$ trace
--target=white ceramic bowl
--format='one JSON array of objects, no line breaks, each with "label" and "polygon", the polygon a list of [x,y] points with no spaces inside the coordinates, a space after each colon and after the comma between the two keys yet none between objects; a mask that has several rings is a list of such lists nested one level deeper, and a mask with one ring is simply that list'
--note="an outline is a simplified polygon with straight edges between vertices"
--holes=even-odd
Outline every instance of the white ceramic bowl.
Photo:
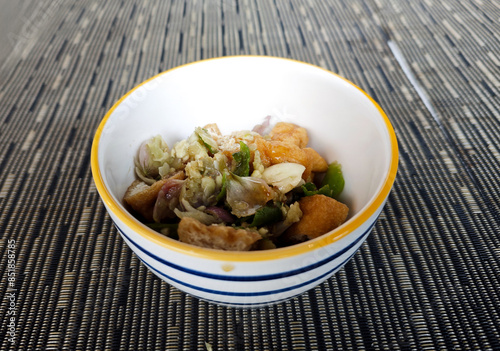
[{"label": "white ceramic bowl", "polygon": [[[119,100],[104,117],[96,133],[92,146],[91,163],[95,184],[108,212],[124,240],[150,270],[168,283],[189,294],[212,302],[233,306],[260,306],[283,301],[303,293],[329,278],[352,257],[369,234],[382,210],[391,189],[397,172],[398,150],[395,134],[389,120],[379,106],[364,92],[348,81],[326,70],[308,64],[281,58],[239,56],[207,60],[186,65],[162,73],[137,86]],[[159,133],[164,136],[170,146],[191,134],[195,127],[217,122],[223,134],[251,128],[270,114],[308,129],[311,146],[330,162],[337,160],[342,164],[345,181],[345,188],[340,199],[350,207],[349,219],[342,226],[318,238],[298,245],[272,250],[248,252],[228,252],[194,247],[163,236],[140,223],[123,207],[122,198],[126,189],[134,178],[133,159],[141,142]]]}]

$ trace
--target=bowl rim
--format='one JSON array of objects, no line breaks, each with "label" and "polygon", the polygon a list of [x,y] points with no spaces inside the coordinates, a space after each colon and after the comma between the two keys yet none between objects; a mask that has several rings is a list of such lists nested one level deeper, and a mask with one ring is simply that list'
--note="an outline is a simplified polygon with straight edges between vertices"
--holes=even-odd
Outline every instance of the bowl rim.
[{"label": "bowl rim", "polygon": [[[345,237],[361,226],[384,204],[391,190],[397,174],[399,154],[397,138],[393,127],[388,117],[376,101],[363,90],[347,79],[331,71],[316,65],[293,59],[271,56],[249,55],[236,55],[211,58],[196,61],[177,66],[155,75],[139,84],[122,96],[107,112],[99,124],[94,136],[91,149],[91,170],[95,185],[102,200],[110,211],[132,230],[143,238],[152,243],[188,256],[220,261],[245,262],[255,262],[279,259],[295,256],[324,247]],[[165,236],[144,225],[118,203],[113,197],[105,185],[99,166],[98,153],[100,140],[104,128],[108,120],[118,106],[131,94],[144,85],[160,76],[179,69],[209,61],[239,59],[241,58],[271,60],[282,60],[303,65],[314,67],[343,80],[367,97],[380,113],[386,128],[389,138],[391,152],[389,166],[386,177],[381,187],[371,200],[362,210],[339,227],[317,238],[301,243],[286,247],[269,250],[249,251],[225,251],[193,246]]]}]

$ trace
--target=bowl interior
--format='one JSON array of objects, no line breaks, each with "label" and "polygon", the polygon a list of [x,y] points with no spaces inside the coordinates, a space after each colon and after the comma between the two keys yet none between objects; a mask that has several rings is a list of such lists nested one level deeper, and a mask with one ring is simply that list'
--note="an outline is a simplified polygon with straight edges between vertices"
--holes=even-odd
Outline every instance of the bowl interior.
[{"label": "bowl interior", "polygon": [[98,146],[98,165],[104,183],[117,205],[121,206],[123,195],[134,178],[134,167],[133,160],[140,143],[152,136],[160,133],[170,146],[191,134],[195,127],[216,122],[223,133],[252,128],[263,121],[268,115],[303,126],[308,130],[311,147],[315,148],[329,162],[337,160],[342,164],[346,186],[340,199],[350,207],[350,218],[356,216],[375,198],[386,181],[395,156],[395,148],[392,128],[380,108],[362,91],[349,82],[321,68],[291,60],[265,57],[231,57],[203,61],[179,67],[154,77],[133,90],[119,101],[110,111],[101,125],[102,130]]}]

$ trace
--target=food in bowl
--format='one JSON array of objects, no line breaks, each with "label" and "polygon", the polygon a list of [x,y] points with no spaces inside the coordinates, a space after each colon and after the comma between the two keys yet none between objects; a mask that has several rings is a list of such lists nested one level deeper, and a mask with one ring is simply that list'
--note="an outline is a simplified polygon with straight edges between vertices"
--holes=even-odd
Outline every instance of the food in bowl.
[{"label": "food in bowl", "polygon": [[342,191],[344,182],[340,165],[336,161],[330,164],[313,149],[308,146],[309,138],[306,129],[292,123],[279,122],[270,129],[268,116],[264,122],[251,131],[245,130],[223,135],[215,123],[196,128],[188,138],[178,142],[171,148],[161,136],[157,135],[142,143],[135,158],[135,170],[136,178],[126,191],[124,199],[134,213],[143,223],[164,234],[188,244],[214,249],[240,251],[271,249],[295,244],[315,238],[337,228],[346,220],[349,210],[347,206],[335,199]]},{"label": "food in bowl", "polygon": [[[92,173],[96,188],[116,229],[102,234],[113,235],[118,233],[134,254],[151,272],[170,285],[203,300],[234,307],[258,307],[278,303],[302,294],[329,278],[353,257],[374,228],[388,198],[397,173],[398,159],[397,139],[389,119],[375,101],[352,83],[327,70],[305,63],[282,58],[238,56],[205,60],[174,68],[155,76],[128,92],[108,111],[96,131],[91,154]],[[191,245],[168,237],[144,225],[125,208],[123,196],[135,177],[134,158],[142,142],[157,134],[162,135],[169,143],[186,138],[198,126],[216,122],[224,135],[234,131],[251,129],[267,115],[301,126],[309,132],[309,145],[327,160],[340,162],[346,183],[338,199],[349,207],[348,218],[342,225],[327,233],[301,243],[270,250],[237,251],[217,250]],[[385,226],[381,224],[376,233],[381,233]]]}]

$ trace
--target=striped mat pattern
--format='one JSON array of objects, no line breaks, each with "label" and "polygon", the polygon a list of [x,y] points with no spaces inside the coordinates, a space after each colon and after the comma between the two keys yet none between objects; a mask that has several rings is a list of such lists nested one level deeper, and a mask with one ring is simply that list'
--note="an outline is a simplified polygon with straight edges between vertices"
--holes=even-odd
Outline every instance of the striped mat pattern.
[{"label": "striped mat pattern", "polygon": [[[31,5],[19,32],[8,33],[13,48],[0,71],[0,350],[212,350],[500,350],[500,31],[500,3],[495,0],[425,0],[403,1],[379,0],[150,0],[146,1],[42,0]],[[342,75],[369,93],[384,109],[395,127],[400,147],[400,171],[387,205],[371,235],[353,259],[331,279],[296,299],[265,308],[247,310],[221,307],[192,298],[154,277],[118,236],[92,182],[89,163],[92,136],[101,118],[117,99],[143,80],[177,65],[213,57],[244,54],[288,57],[318,65]]]}]

